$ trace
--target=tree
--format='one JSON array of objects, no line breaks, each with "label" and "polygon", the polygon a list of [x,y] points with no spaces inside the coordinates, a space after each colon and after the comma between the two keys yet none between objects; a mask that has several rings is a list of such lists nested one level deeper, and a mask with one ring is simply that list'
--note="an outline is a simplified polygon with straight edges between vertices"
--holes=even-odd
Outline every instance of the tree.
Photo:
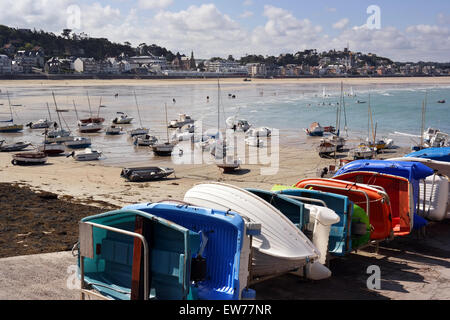
[{"label": "tree", "polygon": [[72,31],[71,29],[63,29],[62,36],[67,39],[71,38],[70,37],[70,35]]}]

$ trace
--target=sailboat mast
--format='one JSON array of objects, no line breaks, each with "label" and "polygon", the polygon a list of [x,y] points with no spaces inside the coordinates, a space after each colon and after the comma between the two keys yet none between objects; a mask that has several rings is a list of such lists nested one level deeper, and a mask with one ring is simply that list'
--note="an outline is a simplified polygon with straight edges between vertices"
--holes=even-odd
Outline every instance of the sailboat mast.
[{"label": "sailboat mast", "polygon": [[101,106],[102,101],[102,97],[101,96],[98,109],[97,118],[99,118],[99,114]]},{"label": "sailboat mast", "polygon": [[[167,103],[165,103],[165,111],[166,123],[168,123],[167,107]],[[170,142],[169,140],[169,136],[168,125],[166,125],[167,141]]]},{"label": "sailboat mast", "polygon": [[90,113],[91,121],[92,119],[92,113],[90,101],[88,92],[87,90],[87,94],[88,104]]},{"label": "sailboat mast", "polygon": [[13,113],[11,104],[8,89],[6,92],[8,100],[9,108],[10,109],[11,121],[13,121]]},{"label": "sailboat mast", "polygon": [[135,101],[138,113],[140,124],[141,128],[142,127],[142,123],[140,114],[138,104],[136,94],[134,90],[134,93]]},{"label": "sailboat mast", "polygon": [[218,134],[220,137],[220,88],[219,77],[218,79],[218,117],[217,121],[218,129]]},{"label": "sailboat mast", "polygon": [[62,128],[61,120],[60,115],[58,111],[58,109],[54,93],[52,90],[53,101],[54,100],[55,107],[59,122],[60,128]]},{"label": "sailboat mast", "polygon": [[73,104],[77,119],[78,121],[79,119],[79,118],[76,106],[74,101],[73,99]]},{"label": "sailboat mast", "polygon": [[52,121],[51,115],[48,102],[46,104],[49,116],[49,120]]}]

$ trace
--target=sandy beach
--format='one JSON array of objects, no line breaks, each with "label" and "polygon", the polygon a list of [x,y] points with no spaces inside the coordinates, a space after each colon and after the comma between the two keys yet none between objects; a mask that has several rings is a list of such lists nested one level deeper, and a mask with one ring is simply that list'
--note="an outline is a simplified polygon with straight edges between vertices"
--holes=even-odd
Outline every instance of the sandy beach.
[{"label": "sandy beach", "polygon": [[[243,81],[244,78],[221,78],[220,82],[224,84],[237,84],[241,85],[262,84],[312,84],[338,84],[342,82],[349,85],[364,84],[419,84],[450,84],[450,77],[441,76],[443,77],[395,77],[353,78],[293,78],[265,79],[253,78],[248,82]],[[51,87],[56,84],[59,86],[63,85],[70,86],[90,86],[94,85],[98,86],[121,85],[133,86],[134,85],[144,86],[174,85],[199,84],[217,84],[217,79],[119,79],[103,80],[81,79],[73,80],[69,79],[65,80],[24,80],[0,80],[0,87],[5,87],[14,86],[18,84],[22,86],[32,86],[39,85]]]}]

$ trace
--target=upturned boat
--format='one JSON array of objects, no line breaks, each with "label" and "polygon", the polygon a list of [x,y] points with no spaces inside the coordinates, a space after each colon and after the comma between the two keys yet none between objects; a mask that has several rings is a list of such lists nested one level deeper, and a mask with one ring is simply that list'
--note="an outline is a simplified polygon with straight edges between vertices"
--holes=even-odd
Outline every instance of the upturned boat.
[{"label": "upturned boat", "polygon": [[265,277],[295,271],[309,264],[313,264],[319,257],[320,253],[314,245],[284,214],[267,202],[255,195],[245,190],[226,184],[215,183],[213,184],[199,184],[187,191],[184,197],[184,201],[202,207],[225,211],[230,210],[236,212],[243,217],[261,225],[261,235],[254,236],[252,242],[253,254],[252,277]]},{"label": "upturned boat", "polygon": [[132,182],[142,182],[158,180],[165,178],[174,173],[174,169],[169,168],[157,167],[138,167],[134,168],[126,168],[122,169],[120,176]]},{"label": "upturned boat", "polygon": [[374,230],[371,233],[371,240],[381,240],[392,239],[394,235],[392,228],[392,223],[391,218],[392,214],[389,199],[387,193],[379,189],[364,184],[360,184],[348,181],[344,181],[333,179],[321,179],[303,179],[294,186],[298,188],[315,190],[343,195],[348,197],[350,201],[364,209]]}]

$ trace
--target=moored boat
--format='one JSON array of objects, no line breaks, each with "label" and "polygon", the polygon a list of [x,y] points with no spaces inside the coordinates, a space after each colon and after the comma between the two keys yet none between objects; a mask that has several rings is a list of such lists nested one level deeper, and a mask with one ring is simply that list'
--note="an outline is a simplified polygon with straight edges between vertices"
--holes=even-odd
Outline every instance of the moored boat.
[{"label": "moored boat", "polygon": [[20,151],[25,149],[32,144],[29,142],[18,142],[9,144],[5,144],[3,140],[2,143],[0,145],[0,151],[3,152],[9,152]]},{"label": "moored boat", "polygon": [[141,182],[152,181],[162,179],[174,173],[174,169],[169,168],[157,167],[138,167],[134,168],[126,168],[122,169],[120,176],[132,182]]},{"label": "moored boat", "polygon": [[74,138],[68,141],[64,142],[64,144],[67,148],[76,149],[87,148],[91,146],[91,139],[88,137],[71,137]]},{"label": "moored boat", "polygon": [[316,136],[323,136],[324,132],[324,128],[320,126],[321,125],[317,122],[313,122],[310,126],[309,129],[305,129],[306,134],[309,136],[315,137]]},{"label": "moored boat", "polygon": [[41,145],[38,147],[38,151],[42,152],[49,156],[54,156],[59,155],[65,152],[65,146],[62,144],[57,143],[45,144]]},{"label": "moored boat", "polygon": [[114,126],[116,125],[111,125],[110,127],[109,125],[105,131],[105,134],[108,135],[119,135],[122,131],[122,127]]},{"label": "moored boat", "polygon": [[94,150],[90,148],[86,148],[85,150],[81,151],[74,151],[68,156],[72,156],[76,161],[90,161],[99,160],[102,154],[102,152],[95,150]]},{"label": "moored boat", "polygon": [[118,116],[112,120],[112,123],[115,124],[130,124],[134,118],[130,117],[122,112],[117,112]]},{"label": "moored boat", "polygon": [[41,152],[34,151],[32,152],[28,152],[18,153],[13,155],[11,163],[14,165],[39,165],[44,164],[47,160],[47,156],[45,153]]}]

